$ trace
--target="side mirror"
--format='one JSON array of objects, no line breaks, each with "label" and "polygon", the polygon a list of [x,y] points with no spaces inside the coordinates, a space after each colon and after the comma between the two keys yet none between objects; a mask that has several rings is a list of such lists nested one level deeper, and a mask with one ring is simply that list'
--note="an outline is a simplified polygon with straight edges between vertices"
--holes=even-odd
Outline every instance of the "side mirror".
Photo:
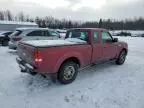
[{"label": "side mirror", "polygon": [[114,38],[113,41],[114,42],[118,42],[118,38]]}]

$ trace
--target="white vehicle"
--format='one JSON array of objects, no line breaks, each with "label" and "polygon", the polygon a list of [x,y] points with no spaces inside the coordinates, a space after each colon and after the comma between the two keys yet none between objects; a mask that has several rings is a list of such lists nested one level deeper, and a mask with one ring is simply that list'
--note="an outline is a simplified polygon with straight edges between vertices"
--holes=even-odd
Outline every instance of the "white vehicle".
[{"label": "white vehicle", "polygon": [[19,29],[15,29],[17,30],[11,34],[10,37],[9,45],[9,49],[17,49],[18,42],[20,41],[35,40],[50,40],[59,39],[60,37],[60,35],[55,31],[51,30],[47,28],[17,28]]}]

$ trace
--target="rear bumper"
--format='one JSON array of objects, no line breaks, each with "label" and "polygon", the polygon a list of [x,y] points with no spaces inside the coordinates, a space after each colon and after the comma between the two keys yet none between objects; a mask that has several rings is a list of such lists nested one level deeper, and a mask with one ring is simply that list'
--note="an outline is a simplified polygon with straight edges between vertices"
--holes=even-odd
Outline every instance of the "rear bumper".
[{"label": "rear bumper", "polygon": [[36,73],[34,74],[38,73],[35,71],[36,68],[29,64],[25,62],[21,59],[18,57],[17,56],[16,60],[19,65],[20,68],[22,73],[28,73],[33,74]]}]

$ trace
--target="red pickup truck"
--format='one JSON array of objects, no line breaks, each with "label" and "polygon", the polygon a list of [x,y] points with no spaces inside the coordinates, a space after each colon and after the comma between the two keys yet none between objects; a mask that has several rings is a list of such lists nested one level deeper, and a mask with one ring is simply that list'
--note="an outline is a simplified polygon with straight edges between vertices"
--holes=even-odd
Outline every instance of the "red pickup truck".
[{"label": "red pickup truck", "polygon": [[121,65],[125,62],[126,56],[128,51],[128,47],[127,43],[118,41],[118,39],[112,37],[108,30],[99,28],[74,28],[76,29],[71,29],[67,31],[66,35],[65,40],[42,40],[24,41],[19,43],[18,48],[18,56],[20,56],[16,59],[22,72],[29,73],[33,75],[37,74],[38,73],[43,75],[52,74],[56,75],[58,79],[62,84],[66,84],[70,83],[74,81],[78,73],[78,70],[90,65],[93,64],[101,62],[110,61],[114,60],[116,64]]}]

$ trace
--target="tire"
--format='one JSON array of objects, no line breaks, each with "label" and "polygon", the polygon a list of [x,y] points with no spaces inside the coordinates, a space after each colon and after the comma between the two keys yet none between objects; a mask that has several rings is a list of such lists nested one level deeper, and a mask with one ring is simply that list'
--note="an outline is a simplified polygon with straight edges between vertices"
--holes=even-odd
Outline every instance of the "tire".
[{"label": "tire", "polygon": [[35,72],[30,72],[32,73],[28,73],[32,76],[34,76],[38,74]]},{"label": "tire", "polygon": [[61,84],[69,84],[73,82],[76,78],[78,73],[78,66],[75,62],[71,61],[67,61],[69,62],[65,62],[61,67],[58,73],[58,79]]},{"label": "tire", "polygon": [[126,58],[126,54],[127,55],[125,50],[123,50],[120,54],[118,59],[116,60],[116,64],[119,65],[125,64],[124,63]]}]

